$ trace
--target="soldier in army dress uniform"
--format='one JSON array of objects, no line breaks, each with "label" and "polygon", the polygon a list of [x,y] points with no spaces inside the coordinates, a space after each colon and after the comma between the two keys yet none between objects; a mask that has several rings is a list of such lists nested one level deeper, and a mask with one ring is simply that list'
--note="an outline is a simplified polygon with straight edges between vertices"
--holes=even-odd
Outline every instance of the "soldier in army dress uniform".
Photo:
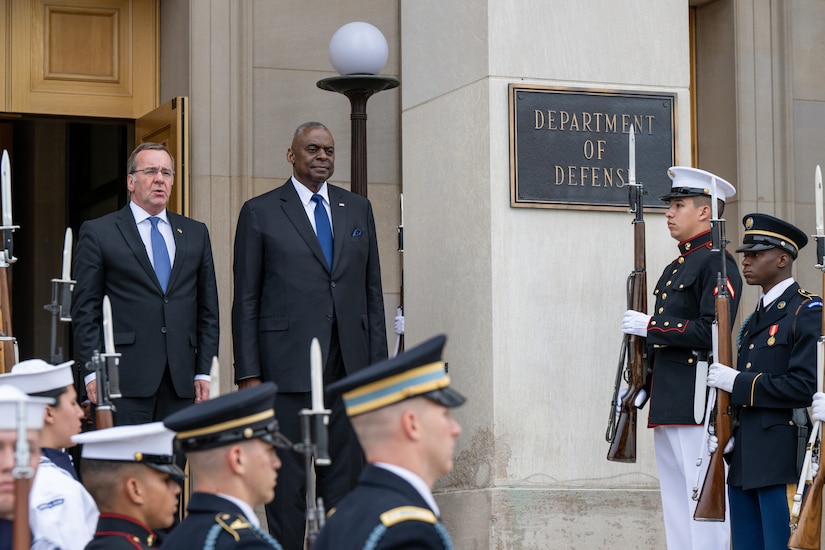
[{"label": "soldier in army dress uniform", "polygon": [[[665,268],[654,290],[655,306],[653,314],[628,310],[622,320],[622,332],[647,338],[650,372],[644,390],[637,396],[636,405],[643,406],[646,397],[650,395],[649,427],[654,428],[654,441],[668,549],[729,550],[729,529],[727,522],[696,522],[692,518],[696,503],[690,497],[696,477],[696,457],[702,443],[704,430],[702,424],[705,411],[708,355],[712,348],[712,325],[715,318],[715,296],[721,264],[720,252],[712,252],[711,221],[712,217],[711,192],[714,177],[721,212],[727,199],[736,193],[731,183],[708,172],[690,167],[674,166],[667,171],[672,183],[670,193],[660,198],[670,203],[665,215],[670,236],[678,242],[679,256]],[[731,320],[735,317],[742,284],[734,257],[726,252],[728,286],[731,297]]]},{"label": "soldier in army dress uniform", "polygon": [[366,456],[368,463],[355,489],[342,499],[330,515],[312,550],[363,550],[398,548],[437,549],[452,549],[450,538],[439,518],[439,509],[430,491],[438,478],[452,471],[455,440],[461,432],[460,426],[450,413],[450,408],[464,404],[465,398],[449,386],[450,381],[441,358],[446,336],[437,336],[393,358],[375,364],[328,386],[327,393],[342,393],[346,409]]},{"label": "soldier in army dress uniform", "polygon": [[261,526],[253,508],[271,501],[274,497],[278,469],[281,464],[274,447],[290,448],[291,444],[281,435],[274,411],[276,385],[270,382],[221,396],[189,407],[166,418],[163,424],[177,432],[176,447],[187,454],[194,490],[187,508],[188,515],[163,541],[161,548],[174,550],[191,549],[281,549],[281,545]]},{"label": "soldier in army dress uniform", "polygon": [[786,485],[797,483],[805,450],[809,423],[806,410],[816,389],[816,342],[821,333],[822,299],[800,288],[792,276],[792,264],[809,239],[802,231],[789,223],[765,214],[749,214],[744,217],[743,245],[736,250],[743,253],[742,270],[746,283],[762,287],[758,308],[742,325],[739,335],[737,369],[715,363],[709,368],[708,385],[730,392],[735,421],[731,441],[724,451],[729,462],[728,489],[733,549],[787,548],[790,516]]}]

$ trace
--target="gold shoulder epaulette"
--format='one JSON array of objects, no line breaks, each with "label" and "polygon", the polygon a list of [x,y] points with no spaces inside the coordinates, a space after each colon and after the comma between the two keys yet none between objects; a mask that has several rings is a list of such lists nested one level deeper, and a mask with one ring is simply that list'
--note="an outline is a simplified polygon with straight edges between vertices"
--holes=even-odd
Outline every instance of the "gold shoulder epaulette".
[{"label": "gold shoulder epaulette", "polygon": [[239,514],[233,517],[231,514],[225,513],[220,513],[215,516],[216,522],[238,542],[241,538],[237,532],[237,530],[248,529],[250,526],[246,519]]},{"label": "gold shoulder epaulette", "polygon": [[435,515],[431,510],[424,508],[412,506],[402,506],[390,510],[380,515],[380,520],[385,527],[390,527],[399,523],[412,520],[417,521],[421,521],[432,524],[436,524],[438,520]]}]

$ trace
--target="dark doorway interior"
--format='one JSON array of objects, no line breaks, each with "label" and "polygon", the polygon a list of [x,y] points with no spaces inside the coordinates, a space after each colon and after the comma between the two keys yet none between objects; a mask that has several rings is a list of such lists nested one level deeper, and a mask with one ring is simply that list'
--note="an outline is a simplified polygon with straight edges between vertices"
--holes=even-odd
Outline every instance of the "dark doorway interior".
[{"label": "dark doorway interior", "polygon": [[51,314],[45,307],[52,302],[52,279],[60,278],[65,228],[72,227],[75,245],[82,221],[109,213],[126,204],[126,160],[133,143],[134,125],[132,121],[82,120],[51,117],[22,117],[0,121],[0,149],[9,148],[12,167],[12,196],[14,223],[20,226],[14,236],[16,262],[9,270],[11,296],[13,332],[18,341],[20,359],[37,358],[52,360],[58,351],[64,360],[72,359],[71,328],[69,323],[57,323],[55,350],[51,345]]}]

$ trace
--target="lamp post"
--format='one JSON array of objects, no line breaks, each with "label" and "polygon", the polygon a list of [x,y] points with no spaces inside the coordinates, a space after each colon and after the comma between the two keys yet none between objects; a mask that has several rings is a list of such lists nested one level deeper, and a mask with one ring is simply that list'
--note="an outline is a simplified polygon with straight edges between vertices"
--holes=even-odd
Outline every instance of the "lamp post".
[{"label": "lamp post", "polygon": [[366,125],[367,117],[366,108],[367,100],[375,93],[397,87],[400,83],[398,79],[377,75],[385,65],[388,55],[387,42],[380,30],[370,24],[362,22],[354,22],[345,25],[338,29],[330,41],[329,52],[331,63],[340,76],[325,78],[316,83],[320,89],[344,94],[351,102],[351,180],[352,192],[367,198],[367,148]]}]

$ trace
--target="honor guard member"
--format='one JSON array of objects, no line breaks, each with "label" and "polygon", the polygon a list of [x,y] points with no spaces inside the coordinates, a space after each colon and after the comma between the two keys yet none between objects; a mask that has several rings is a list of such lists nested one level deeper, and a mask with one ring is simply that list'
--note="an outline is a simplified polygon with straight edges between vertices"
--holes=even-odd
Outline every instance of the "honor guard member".
[{"label": "honor guard member", "polygon": [[[655,308],[652,314],[627,310],[622,321],[622,332],[647,338],[649,371],[645,387],[636,398],[636,405],[642,407],[648,395],[651,401],[648,426],[654,429],[654,444],[660,484],[667,545],[669,550],[688,549],[729,549],[729,526],[727,522],[697,522],[692,519],[696,504],[691,498],[696,475],[696,458],[703,441],[703,423],[707,394],[706,379],[709,353],[712,349],[711,329],[714,321],[717,278],[721,270],[720,252],[712,252],[711,220],[712,216],[711,195],[712,179],[716,177],[716,190],[720,217],[726,200],[736,193],[730,183],[708,172],[690,167],[674,166],[667,171],[672,183],[671,191],[660,199],[669,203],[665,216],[670,234],[678,243],[679,256],[665,268],[655,287]],[[727,283],[731,299],[731,320],[735,318],[742,284],[734,257],[726,252]]]},{"label": "honor guard member", "polygon": [[88,432],[72,437],[74,442],[82,445],[81,470],[84,483],[98,504],[100,514],[93,540],[86,546],[86,550],[131,550],[159,547],[159,541],[155,530],[168,528],[172,525],[178,512],[179,482],[186,476],[176,463],[173,451],[174,432],[166,429],[161,421],[142,425],[115,427]]},{"label": "honor guard member", "polygon": [[161,547],[169,550],[238,548],[247,549],[281,549],[281,545],[268,533],[260,527],[254,508],[271,501],[274,497],[278,469],[281,464],[274,447],[291,448],[291,444],[281,435],[273,408],[278,387],[270,381],[259,385],[215,398],[187,408],[166,418],[163,423],[176,433],[176,448],[186,454],[194,484],[194,490],[187,508],[188,515],[164,540]]},{"label": "honor guard member", "polygon": [[465,398],[449,386],[450,380],[442,360],[442,351],[447,338],[441,334],[393,358],[375,364],[328,386],[327,394],[342,394],[346,410],[365,453],[368,463],[355,489],[342,499],[330,515],[313,546],[313,550],[386,549],[392,548],[453,549],[450,538],[439,518],[439,510],[431,491],[435,482],[452,470],[455,439],[461,434],[461,428],[449,409],[465,403]]},{"label": "honor guard member", "polygon": [[94,500],[78,479],[75,467],[64,449],[74,446],[71,437],[81,432],[81,424],[84,414],[78,402],[71,367],[74,362],[70,361],[54,366],[40,359],[30,359],[13,366],[10,373],[0,375],[0,383],[10,384],[31,396],[53,398],[55,404],[46,406],[43,428],[41,434],[41,455],[29,498],[29,521],[34,541],[44,536],[65,550],[82,550],[93,537],[98,518],[98,509]]},{"label": "honor guard member", "polygon": [[744,228],[743,245],[736,250],[743,253],[742,272],[747,284],[761,286],[760,300],[755,312],[743,322],[739,335],[737,370],[717,363],[711,365],[707,385],[729,392],[735,420],[730,441],[725,450],[729,463],[728,486],[733,548],[750,550],[786,548],[790,533],[789,483],[796,487],[804,457],[809,425],[806,407],[811,404],[811,395],[816,391],[817,341],[821,333],[822,299],[800,288],[792,276],[792,264],[809,239],[799,228],[770,215],[753,213],[743,217]]},{"label": "honor guard member", "polygon": [[[25,420],[28,438],[29,460],[27,466],[33,470],[37,470],[40,453],[40,438],[44,420],[44,412],[47,404],[53,403],[53,399],[30,397],[16,387],[0,383],[0,549],[12,549],[13,520],[15,504],[15,480],[13,472],[15,467],[15,455],[17,440],[18,403],[25,403]],[[32,541],[39,543],[39,547],[52,548],[55,546],[44,541]]]}]

